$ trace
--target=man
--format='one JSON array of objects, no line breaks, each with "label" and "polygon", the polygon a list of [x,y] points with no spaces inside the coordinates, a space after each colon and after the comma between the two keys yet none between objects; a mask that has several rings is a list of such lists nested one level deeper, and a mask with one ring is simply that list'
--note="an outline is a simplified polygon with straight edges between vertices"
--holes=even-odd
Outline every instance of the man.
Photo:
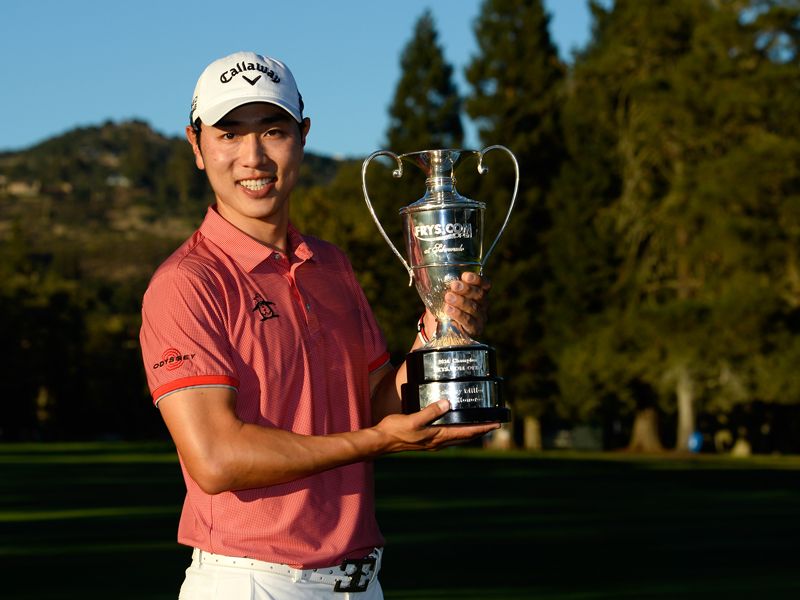
[{"label": "man", "polygon": [[[406,379],[404,366],[396,369],[389,364],[385,341],[344,254],[333,245],[299,233],[289,222],[289,198],[297,181],[310,124],[292,74],[281,61],[243,51],[212,62],[201,75],[196,86],[187,133],[198,167],[205,171],[216,198],[199,230],[157,269],[144,298],[141,343],[150,389],[178,450],[187,490],[178,533],[179,542],[195,548],[180,598],[259,598],[382,597],[377,577],[383,541],[374,518],[371,459],[392,452],[435,449],[485,434],[498,425],[435,427],[427,425],[449,409],[445,400],[412,415],[399,414],[399,387]],[[447,294],[449,314],[473,335],[483,327],[488,282],[469,272]],[[432,331],[434,318],[426,313],[423,326]]]}]

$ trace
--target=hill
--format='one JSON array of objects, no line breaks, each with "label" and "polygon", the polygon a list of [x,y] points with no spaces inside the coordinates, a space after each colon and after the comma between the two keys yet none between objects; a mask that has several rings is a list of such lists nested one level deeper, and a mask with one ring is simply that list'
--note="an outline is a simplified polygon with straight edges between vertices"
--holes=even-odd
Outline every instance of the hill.
[{"label": "hill", "polygon": [[[166,137],[155,131],[145,122],[134,120],[118,123],[109,121],[101,125],[77,128],[21,151],[0,153],[0,199],[46,197],[62,200],[73,199],[79,203],[95,201],[101,197],[118,201],[122,198],[134,198],[139,202],[174,214],[183,210],[191,211],[208,199],[204,175],[196,169],[189,146],[182,137]],[[329,182],[337,171],[341,161],[307,152],[300,185],[307,187]]]},{"label": "hill", "polygon": [[[189,145],[184,138],[163,136],[144,122],[135,120],[118,123],[108,122],[95,126],[77,128],[21,151],[0,153],[0,240],[17,239],[34,255],[73,255],[72,260],[78,262],[83,275],[116,279],[130,276],[137,263],[149,272],[153,262],[187,236],[200,222],[207,206],[213,202],[204,174],[196,168]],[[340,165],[336,159],[307,153],[303,167],[300,188],[326,184],[334,177]],[[132,257],[141,259],[131,264]]]}]

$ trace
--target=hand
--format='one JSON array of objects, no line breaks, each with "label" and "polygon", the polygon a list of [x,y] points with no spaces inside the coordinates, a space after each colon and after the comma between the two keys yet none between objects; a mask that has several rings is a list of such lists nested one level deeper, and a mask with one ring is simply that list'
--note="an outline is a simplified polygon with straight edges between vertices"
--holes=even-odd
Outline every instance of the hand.
[{"label": "hand", "polygon": [[[487,320],[488,306],[488,293],[491,287],[491,283],[488,279],[473,272],[468,271],[463,273],[460,279],[451,281],[449,290],[445,296],[445,310],[450,318],[457,323],[460,330],[472,337],[476,337],[481,334]],[[436,321],[434,316],[426,311],[424,326],[430,336],[436,329]]]},{"label": "hand", "polygon": [[429,424],[451,410],[448,400],[441,400],[429,405],[420,411],[409,415],[396,414],[387,416],[373,428],[383,435],[386,453],[414,450],[435,450],[474,439],[500,427],[500,423],[491,423],[476,425],[462,425],[434,426]]}]

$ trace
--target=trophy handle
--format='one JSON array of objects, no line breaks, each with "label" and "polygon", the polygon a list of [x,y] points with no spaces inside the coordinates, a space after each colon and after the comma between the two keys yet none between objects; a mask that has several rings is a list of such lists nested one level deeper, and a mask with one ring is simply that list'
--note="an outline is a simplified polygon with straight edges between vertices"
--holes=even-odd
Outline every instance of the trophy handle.
[{"label": "trophy handle", "polygon": [[481,261],[481,274],[482,276],[484,266],[503,233],[508,223],[510,215],[514,207],[517,194],[520,176],[518,162],[514,154],[507,148],[501,145],[493,145],[483,149],[479,153],[479,159],[477,169],[479,174],[484,175],[489,169],[483,165],[483,158],[490,150],[499,149],[505,151],[511,158],[514,165],[516,175],[516,179],[510,204],[506,215],[499,232]]},{"label": "trophy handle", "polygon": [[362,164],[362,189],[365,200],[371,215],[381,234],[394,253],[400,260],[406,269],[409,275],[409,286],[413,285],[414,274],[412,269],[386,233],[378,218],[371,202],[367,191],[366,176],[367,167],[372,160],[379,156],[388,156],[394,159],[398,167],[392,173],[395,178],[402,178],[403,170],[402,161],[399,156],[389,151],[381,150],[372,153]]}]

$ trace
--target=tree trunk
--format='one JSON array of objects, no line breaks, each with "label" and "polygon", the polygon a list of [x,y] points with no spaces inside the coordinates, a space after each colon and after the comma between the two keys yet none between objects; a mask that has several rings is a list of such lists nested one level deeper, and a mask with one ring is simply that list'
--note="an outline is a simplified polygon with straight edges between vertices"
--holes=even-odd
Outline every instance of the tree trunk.
[{"label": "tree trunk", "polygon": [[[689,440],[696,427],[694,408],[694,387],[691,375],[687,364],[680,364],[677,368],[676,394],[677,400],[677,416],[678,418],[676,451],[689,451]],[[689,237],[687,230],[684,226],[679,226],[677,230],[677,246],[679,250],[677,266],[678,299],[682,302],[689,300],[692,295],[691,269],[685,251]],[[683,161],[679,161],[675,166],[682,175],[684,165]]]},{"label": "tree trunk", "polygon": [[653,406],[636,411],[630,442],[627,451],[634,452],[650,453],[663,452],[663,447],[659,439],[658,428],[658,418],[656,410]]},{"label": "tree trunk", "polygon": [[691,376],[687,367],[683,364],[678,370],[676,388],[678,425],[676,450],[683,451],[689,451],[689,440],[696,427],[694,408],[694,388]]},{"label": "tree trunk", "polygon": [[534,450],[542,450],[541,426],[538,418],[531,416],[525,416],[523,420],[523,444],[525,449]]},{"label": "tree trunk", "polygon": [[495,430],[489,435],[484,438],[484,447],[487,448],[497,450],[508,450],[512,449],[514,445],[513,438],[513,421],[501,426],[499,429]]}]

